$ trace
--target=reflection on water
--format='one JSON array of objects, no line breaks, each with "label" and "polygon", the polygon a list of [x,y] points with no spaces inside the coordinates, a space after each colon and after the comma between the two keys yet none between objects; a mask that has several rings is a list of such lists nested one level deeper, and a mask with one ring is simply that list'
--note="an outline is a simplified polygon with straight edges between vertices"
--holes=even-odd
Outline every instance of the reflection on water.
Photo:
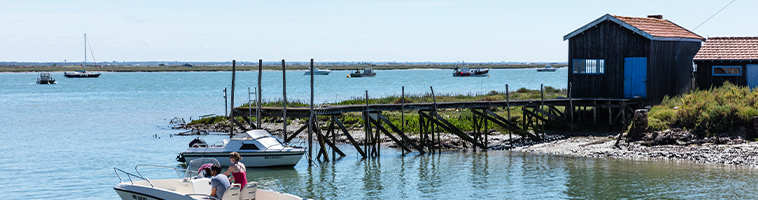
[{"label": "reflection on water", "polygon": [[[527,154],[504,151],[477,152],[463,151],[445,152],[433,155],[412,155],[402,156],[401,152],[383,148],[382,158],[361,160],[353,157],[346,157],[336,162],[323,163],[309,168],[304,160],[294,168],[266,169],[248,169],[248,179],[291,193],[314,199],[429,199],[450,198],[473,199],[564,199],[568,198],[591,199],[650,198],[654,199],[669,198],[757,198],[758,193],[752,191],[752,185],[758,182],[755,171],[751,168],[706,165],[683,162],[580,158]],[[347,152],[353,146],[343,145],[341,149]]]}]

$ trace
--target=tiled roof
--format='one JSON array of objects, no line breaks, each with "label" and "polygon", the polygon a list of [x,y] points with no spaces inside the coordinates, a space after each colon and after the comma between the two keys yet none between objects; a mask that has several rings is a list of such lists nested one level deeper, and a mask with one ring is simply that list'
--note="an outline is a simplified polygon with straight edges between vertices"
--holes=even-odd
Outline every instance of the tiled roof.
[{"label": "tiled roof", "polygon": [[567,40],[589,29],[594,27],[598,24],[606,21],[610,21],[618,24],[625,28],[626,28],[651,40],[668,41],[704,41],[704,38],[666,19],[660,19],[648,17],[629,17],[606,14],[597,19],[564,36],[564,40]]},{"label": "tiled roof", "polygon": [[634,17],[620,16],[612,15],[612,16],[645,32],[650,34],[655,37],[665,37],[688,38],[704,40],[704,38],[666,19],[661,19],[646,17]]},{"label": "tiled roof", "polygon": [[758,37],[709,37],[700,49],[693,60],[758,60]]}]

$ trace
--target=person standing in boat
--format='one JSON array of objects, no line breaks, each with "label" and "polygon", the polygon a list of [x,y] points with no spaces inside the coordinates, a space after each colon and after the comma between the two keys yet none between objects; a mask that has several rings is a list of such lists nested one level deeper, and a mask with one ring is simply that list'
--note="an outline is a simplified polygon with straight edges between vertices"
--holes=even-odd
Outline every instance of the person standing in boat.
[{"label": "person standing in boat", "polygon": [[230,159],[231,163],[232,163],[224,174],[224,175],[228,176],[231,172],[232,178],[229,180],[233,180],[235,184],[236,183],[240,184],[243,189],[247,183],[246,174],[246,169],[245,164],[239,161],[242,159],[238,152],[234,152],[230,153],[230,154]]}]

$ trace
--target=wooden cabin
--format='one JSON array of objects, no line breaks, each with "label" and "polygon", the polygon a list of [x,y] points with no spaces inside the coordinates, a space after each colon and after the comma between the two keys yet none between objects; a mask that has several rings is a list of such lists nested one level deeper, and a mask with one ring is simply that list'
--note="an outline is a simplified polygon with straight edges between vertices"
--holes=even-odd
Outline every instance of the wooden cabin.
[{"label": "wooden cabin", "polygon": [[693,68],[692,59],[698,51],[704,38],[658,15],[653,15],[646,17],[629,17],[606,14],[595,20],[564,36],[564,40],[569,40],[568,81],[572,86],[571,95],[577,98],[645,98],[649,104],[657,104],[667,95],[671,96],[682,94],[691,89]]},{"label": "wooden cabin", "polygon": [[722,85],[726,80],[736,85],[758,87],[758,37],[709,37],[693,60],[697,66],[696,69],[695,85],[701,89],[705,89]]}]

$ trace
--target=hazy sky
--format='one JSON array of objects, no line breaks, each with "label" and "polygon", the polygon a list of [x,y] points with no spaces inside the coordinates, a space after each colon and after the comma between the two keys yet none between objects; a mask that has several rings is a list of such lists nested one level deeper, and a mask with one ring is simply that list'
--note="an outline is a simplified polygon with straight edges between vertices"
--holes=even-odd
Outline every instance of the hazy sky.
[{"label": "hazy sky", "polygon": [[[261,58],[268,61],[285,59],[293,61],[306,61],[312,57],[318,61],[417,61],[450,62],[461,60],[469,62],[530,61],[567,62],[567,43],[561,37],[605,14],[643,17],[649,14],[662,14],[665,18],[691,30],[733,0],[636,0],[632,1],[586,0],[460,1],[429,0],[335,1],[203,1],[138,0],[118,1],[103,0],[81,1],[39,0],[10,1],[2,0],[0,16],[0,61],[59,61],[80,62],[83,58],[83,33],[87,33],[96,61],[227,61],[231,60],[252,61]],[[758,36],[758,17],[755,13],[758,1],[738,0],[693,32],[705,36]]]}]

